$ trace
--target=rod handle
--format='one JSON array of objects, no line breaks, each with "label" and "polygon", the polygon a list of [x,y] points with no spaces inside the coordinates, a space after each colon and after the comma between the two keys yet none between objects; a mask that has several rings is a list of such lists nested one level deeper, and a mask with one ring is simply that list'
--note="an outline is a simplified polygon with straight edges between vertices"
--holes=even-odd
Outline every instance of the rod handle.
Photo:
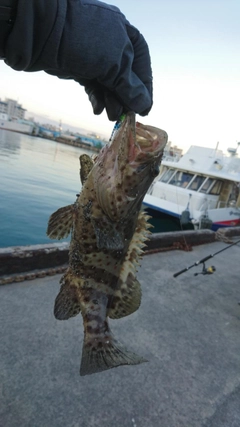
[{"label": "rod handle", "polygon": [[173,277],[175,278],[188,270],[188,268],[184,268],[184,269],[174,274]]},{"label": "rod handle", "polygon": [[197,263],[196,264],[196,265],[202,263],[206,262],[208,260],[213,257],[212,253],[211,255],[209,255],[202,259]]}]

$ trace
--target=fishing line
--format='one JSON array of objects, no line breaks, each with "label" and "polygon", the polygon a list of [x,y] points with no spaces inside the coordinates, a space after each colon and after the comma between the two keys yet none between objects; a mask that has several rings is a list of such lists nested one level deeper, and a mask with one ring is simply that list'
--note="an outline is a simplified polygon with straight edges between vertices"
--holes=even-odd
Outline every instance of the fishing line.
[{"label": "fishing line", "polygon": [[116,122],[114,126],[110,137],[109,142],[111,142],[115,134],[120,127],[126,116],[126,114],[122,114]]},{"label": "fishing line", "polygon": [[195,276],[199,274],[204,274],[202,275],[208,274],[212,274],[217,269],[213,266],[207,267],[205,267],[206,260],[207,261],[217,255],[233,246],[238,245],[236,244],[240,243],[240,240],[237,241],[218,251],[214,253],[209,255],[198,261],[188,267],[185,268],[174,274],[173,275],[174,279],[175,278],[180,275],[192,268],[201,264],[203,264],[203,268],[201,272],[193,274],[195,275]]}]

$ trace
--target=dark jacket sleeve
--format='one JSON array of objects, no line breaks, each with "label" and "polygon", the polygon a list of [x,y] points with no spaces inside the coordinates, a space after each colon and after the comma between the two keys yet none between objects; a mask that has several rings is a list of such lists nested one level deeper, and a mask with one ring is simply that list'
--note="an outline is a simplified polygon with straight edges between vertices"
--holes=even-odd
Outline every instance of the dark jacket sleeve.
[{"label": "dark jacket sleeve", "polygon": [[[96,64],[97,52],[101,51],[100,57],[106,60],[108,56],[112,58],[117,46],[111,45],[111,40],[116,41],[118,33],[123,34],[118,27],[127,22],[124,16],[117,7],[108,5],[99,1],[93,0],[18,0],[17,13],[13,29],[8,38],[6,46],[6,63],[15,70],[34,71],[45,70],[60,77],[75,78],[79,76],[90,78]],[[106,47],[106,33],[109,33],[109,39]],[[114,14],[122,18],[114,20]],[[118,40],[124,44],[125,40]],[[96,73],[100,74],[99,68]],[[102,63],[98,64],[103,67]]]},{"label": "dark jacket sleeve", "polygon": [[150,58],[147,44],[144,38],[137,29],[130,24],[118,8],[97,0],[18,0],[17,12],[13,28],[7,40],[5,48],[6,63],[15,70],[34,71],[43,70],[50,74],[63,78],[73,79],[86,87],[87,82],[95,82],[113,93],[127,111],[134,111],[144,115],[150,110],[152,103],[152,76]]},{"label": "dark jacket sleeve", "polygon": [[59,45],[65,21],[67,6],[67,0],[18,0],[15,21],[11,32],[7,40],[5,48],[6,64],[18,71],[36,71],[44,69],[44,64],[39,64],[35,70],[34,65],[41,57],[45,50],[49,50],[51,56],[58,45]]}]

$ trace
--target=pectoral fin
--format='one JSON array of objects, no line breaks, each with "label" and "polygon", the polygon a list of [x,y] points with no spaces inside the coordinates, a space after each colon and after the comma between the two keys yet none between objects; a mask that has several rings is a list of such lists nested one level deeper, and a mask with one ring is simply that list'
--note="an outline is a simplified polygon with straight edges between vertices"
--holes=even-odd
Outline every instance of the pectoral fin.
[{"label": "pectoral fin", "polygon": [[47,234],[51,239],[59,239],[59,240],[67,237],[71,231],[73,223],[74,205],[72,204],[59,209],[51,215],[48,223]]},{"label": "pectoral fin", "polygon": [[129,273],[126,283],[122,283],[119,288],[116,292],[110,304],[111,304],[107,314],[111,318],[116,319],[124,317],[131,314],[136,311],[139,307],[141,303],[141,287],[139,281],[130,274]]}]

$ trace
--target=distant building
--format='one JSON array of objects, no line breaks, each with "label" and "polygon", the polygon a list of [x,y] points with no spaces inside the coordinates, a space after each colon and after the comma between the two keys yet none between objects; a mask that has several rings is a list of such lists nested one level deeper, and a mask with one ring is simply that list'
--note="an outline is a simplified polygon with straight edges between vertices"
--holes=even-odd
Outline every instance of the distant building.
[{"label": "distant building", "polygon": [[24,119],[25,114],[26,110],[15,100],[14,100],[7,98],[6,98],[4,102],[0,99],[0,113],[7,114],[10,120],[11,119],[13,118],[18,119]]},{"label": "distant building", "polygon": [[0,98],[0,113],[5,114],[7,114],[7,103],[2,101],[1,100]]},{"label": "distant building", "polygon": [[39,131],[38,125],[33,121],[27,120],[24,118],[26,110],[15,100],[7,98],[3,102],[0,98],[0,129],[23,133],[33,135],[37,135]]},{"label": "distant building", "polygon": [[8,120],[8,115],[5,113],[0,112],[0,121],[3,120]]}]

